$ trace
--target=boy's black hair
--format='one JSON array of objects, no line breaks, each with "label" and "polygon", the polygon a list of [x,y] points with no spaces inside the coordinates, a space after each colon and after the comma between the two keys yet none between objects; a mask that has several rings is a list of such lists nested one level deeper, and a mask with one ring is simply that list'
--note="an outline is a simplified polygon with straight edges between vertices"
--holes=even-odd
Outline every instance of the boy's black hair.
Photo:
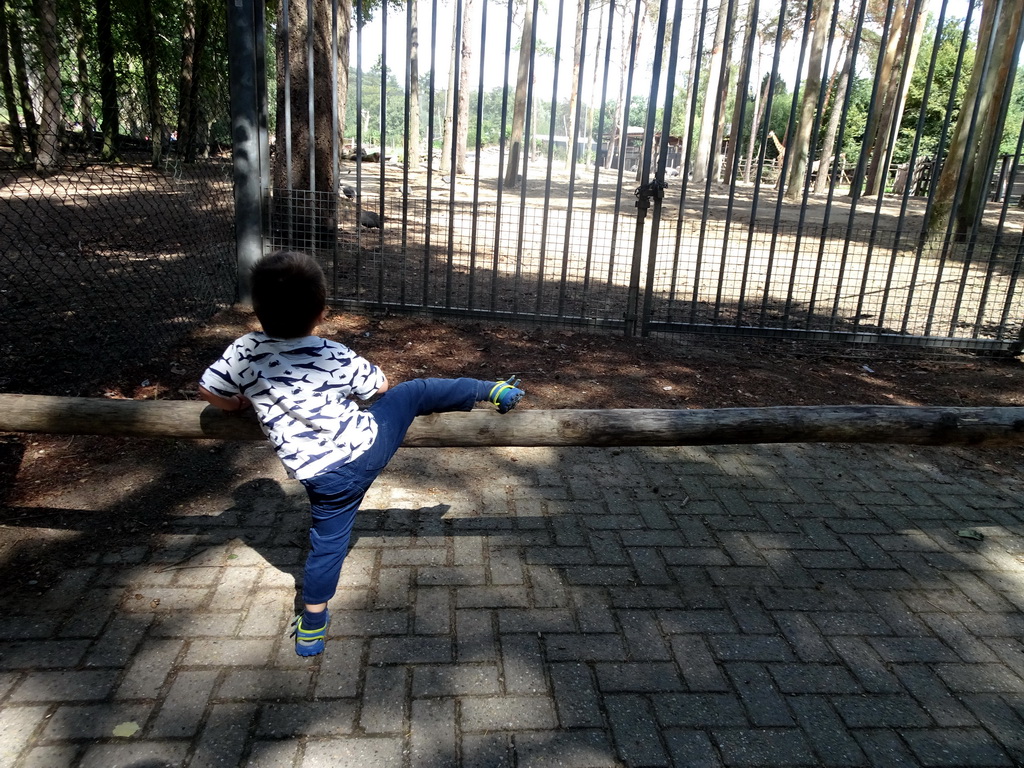
[{"label": "boy's black hair", "polygon": [[291,251],[278,251],[260,260],[252,270],[251,281],[253,307],[265,333],[274,338],[297,338],[308,335],[312,332],[326,305],[326,281],[323,271],[313,258],[304,253]]}]

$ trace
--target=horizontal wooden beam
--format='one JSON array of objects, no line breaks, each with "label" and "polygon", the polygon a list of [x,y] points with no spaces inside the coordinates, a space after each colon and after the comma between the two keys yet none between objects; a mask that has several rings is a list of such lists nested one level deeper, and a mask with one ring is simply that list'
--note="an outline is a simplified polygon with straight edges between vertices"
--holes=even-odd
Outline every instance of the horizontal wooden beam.
[{"label": "horizontal wooden beam", "polygon": [[[912,444],[924,445],[1007,445],[1024,443],[1024,407],[918,407],[855,405],[851,406],[791,406],[694,410],[632,409],[571,410],[518,410],[502,416],[488,409],[421,417],[412,425],[403,444],[412,447],[553,446],[651,446],[815,442]],[[102,435],[145,438],[256,440],[264,437],[251,413],[226,413],[197,401],[145,401],[0,394],[0,432]]]}]

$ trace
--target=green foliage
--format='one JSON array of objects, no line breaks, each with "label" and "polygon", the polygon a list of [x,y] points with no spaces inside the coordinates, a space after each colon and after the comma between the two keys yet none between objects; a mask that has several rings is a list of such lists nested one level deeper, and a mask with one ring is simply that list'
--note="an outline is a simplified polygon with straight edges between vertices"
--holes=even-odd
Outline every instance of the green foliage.
[{"label": "green foliage", "polygon": [[359,80],[357,71],[353,68],[349,71],[349,95],[346,101],[346,117],[345,136],[354,138],[357,134],[357,108],[362,110],[362,142],[364,146],[380,146],[382,125],[384,130],[384,139],[388,146],[401,146],[405,122],[405,90],[391,71],[384,72],[382,59],[378,58],[374,65],[361,76],[361,91],[357,91]]}]

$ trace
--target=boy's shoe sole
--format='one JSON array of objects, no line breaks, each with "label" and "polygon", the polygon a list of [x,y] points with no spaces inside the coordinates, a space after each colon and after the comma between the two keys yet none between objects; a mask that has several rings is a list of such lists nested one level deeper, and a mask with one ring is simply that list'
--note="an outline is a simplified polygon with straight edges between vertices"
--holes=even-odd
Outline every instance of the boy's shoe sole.
[{"label": "boy's shoe sole", "polygon": [[300,613],[292,622],[292,631],[291,636],[295,637],[295,650],[297,655],[305,657],[320,655],[325,649],[326,636],[330,618],[328,613],[326,624],[322,627],[314,630],[307,630],[302,627],[302,614]]}]

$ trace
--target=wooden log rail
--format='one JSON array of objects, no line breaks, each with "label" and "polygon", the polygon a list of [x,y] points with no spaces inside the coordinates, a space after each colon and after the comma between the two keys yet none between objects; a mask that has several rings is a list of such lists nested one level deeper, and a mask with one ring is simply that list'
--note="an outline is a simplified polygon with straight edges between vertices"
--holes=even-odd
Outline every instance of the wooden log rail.
[{"label": "wooden log rail", "polygon": [[[696,410],[627,409],[579,410],[518,410],[502,416],[486,409],[421,417],[411,426],[403,445],[413,447],[551,446],[654,446],[818,442],[993,446],[1024,443],[1024,407],[923,407],[852,405],[848,406],[790,406]],[[0,432],[83,434],[146,438],[246,440],[265,439],[251,413],[229,414],[196,401],[143,401],[0,394]]]}]

